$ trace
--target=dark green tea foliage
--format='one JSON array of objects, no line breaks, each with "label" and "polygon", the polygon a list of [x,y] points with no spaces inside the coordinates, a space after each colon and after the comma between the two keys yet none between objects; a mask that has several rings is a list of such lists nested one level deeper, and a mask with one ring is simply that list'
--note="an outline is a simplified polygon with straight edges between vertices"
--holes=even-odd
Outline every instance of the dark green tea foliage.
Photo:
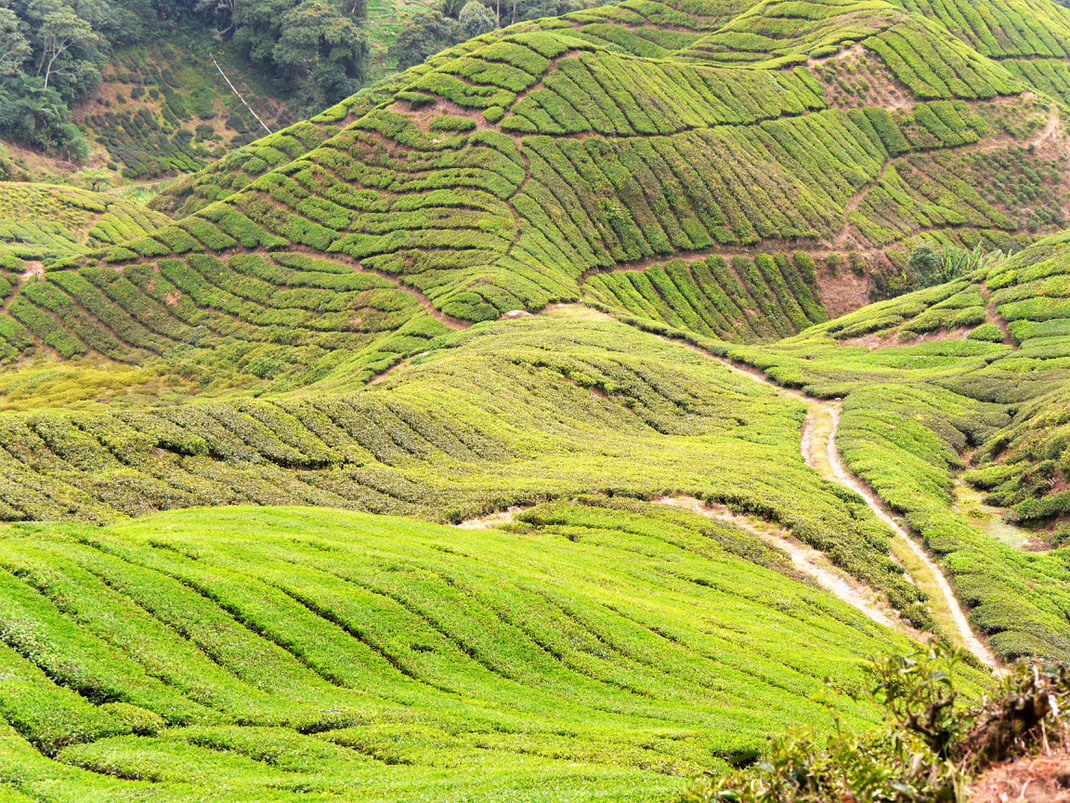
[{"label": "dark green tea foliage", "polygon": [[[832,717],[821,699],[835,703],[842,723],[862,730],[877,721],[876,706],[855,694],[865,687],[862,669],[866,655],[907,649],[905,641],[829,595],[791,578],[788,558],[739,529],[661,506],[588,500],[535,507],[506,530],[467,530],[398,518],[307,508],[241,508],[166,514],[119,526],[25,525],[0,530],[0,772],[8,799],[279,801],[443,799],[549,801],[600,794],[605,800],[665,800],[701,771],[762,750],[769,733],[803,720],[831,730]],[[825,676],[833,676],[845,692],[826,693]]]},{"label": "dark green tea foliage", "polygon": [[[426,294],[435,308],[461,319],[480,320],[579,296],[579,284],[616,265],[661,263],[680,251],[730,261],[763,248],[777,266],[800,246],[821,268],[834,253],[876,261],[875,247],[900,248],[923,232],[939,232],[956,240],[1009,242],[1016,234],[1055,228],[1059,221],[1041,201],[1049,173],[1023,174],[1014,199],[987,182],[978,158],[995,159],[1015,148],[1041,153],[1058,142],[1062,132],[1049,101],[1020,95],[1025,85],[936,22],[884,5],[836,3],[799,9],[795,4],[763,3],[761,15],[724,7],[720,17],[634,0],[624,4],[516,26],[462,44],[313,120],[256,143],[160,196],[156,207],[196,215],[227,233],[236,210],[248,219],[239,247],[286,248],[284,242],[348,254],[368,268],[390,272]],[[754,321],[669,298],[647,299],[659,320],[735,338],[754,338]],[[823,316],[804,271],[758,280],[793,294],[761,335],[791,333]],[[590,298],[635,312],[615,295],[622,287],[591,290]],[[229,248],[212,239],[205,249]],[[137,255],[113,253],[120,263]],[[1020,197],[1037,206],[1024,212]]]},{"label": "dark green tea foliage", "polygon": [[[1059,132],[1048,102],[1016,96],[1022,89],[1007,73],[956,45],[948,51],[961,76],[917,97],[948,97],[948,101],[912,102],[893,112],[831,106],[823,85],[806,66],[760,69],[641,58],[600,45],[577,19],[527,24],[467,43],[344,105],[242,149],[215,169],[183,184],[170,196],[185,211],[220,197],[166,230],[107,251],[98,265],[71,266],[46,278],[52,289],[22,295],[14,326],[39,343],[47,326],[61,355],[100,354],[127,363],[141,358],[146,344],[80,312],[94,303],[74,285],[103,285],[102,273],[120,271],[135,284],[179,299],[209,330],[193,343],[162,328],[169,316],[130,316],[154,338],[190,344],[194,363],[221,365],[238,305],[263,305],[248,321],[276,344],[268,356],[287,383],[308,382],[299,371],[348,342],[312,336],[297,343],[272,295],[232,302],[228,273],[240,262],[298,249],[395,282],[435,311],[458,321],[477,321],[579,297],[582,283],[593,284],[589,296],[605,304],[718,336],[745,340],[790,334],[824,319],[813,252],[824,264],[833,250],[891,245],[930,230],[1008,238],[1022,227],[958,178],[968,149],[998,150],[1035,140],[1045,147]],[[678,252],[699,252],[729,298],[741,289],[743,309],[674,262],[642,279],[599,275],[613,266],[653,262]],[[950,154],[940,171],[911,166],[910,155],[935,150]],[[620,282],[653,283],[638,306],[622,299]],[[894,36],[948,37],[916,20]],[[880,56],[884,33],[875,30],[867,50]],[[805,52],[813,43],[790,40],[782,52]],[[808,246],[790,258],[777,251],[790,242]],[[1019,128],[997,125],[1004,118],[1018,120]],[[622,7],[591,14],[620,15]],[[888,71],[904,69],[886,59]]]},{"label": "dark green tea foliage", "polygon": [[606,310],[621,310],[638,317],[664,322],[681,329],[730,341],[753,340],[789,335],[814,323],[828,321],[828,314],[819,302],[814,260],[804,252],[797,252],[791,257],[783,254],[733,257],[730,262],[721,256],[691,261],[677,260],[641,271],[608,272],[593,276],[584,286],[584,299]]}]

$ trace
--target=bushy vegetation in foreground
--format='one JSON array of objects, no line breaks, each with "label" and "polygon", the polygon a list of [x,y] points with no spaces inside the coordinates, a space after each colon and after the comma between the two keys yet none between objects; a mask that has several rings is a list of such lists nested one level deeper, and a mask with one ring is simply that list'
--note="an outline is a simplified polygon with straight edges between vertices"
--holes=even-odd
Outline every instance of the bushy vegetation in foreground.
[{"label": "bushy vegetation in foreground", "polygon": [[861,735],[838,728],[836,733],[823,738],[811,731],[774,739],[771,749],[752,770],[698,785],[680,798],[681,803],[720,801],[742,803],[824,803],[835,800],[905,803],[962,802],[972,799],[967,787],[976,774],[998,762],[1064,745],[1069,717],[1064,709],[1070,690],[1065,668],[1020,663],[991,697],[971,707],[962,693],[956,671],[960,655],[937,643],[905,655],[881,656],[868,667],[872,693],[884,711],[885,729]]},{"label": "bushy vegetation in foreground", "polygon": [[[559,799],[655,800],[679,790],[702,769],[723,769],[764,749],[767,734],[803,720],[826,732],[833,726],[828,703],[851,728],[865,728],[877,721],[877,709],[865,697],[861,665],[867,655],[903,648],[906,642],[827,594],[790,578],[787,557],[734,528],[680,510],[589,501],[538,506],[505,530],[466,530],[403,519],[307,508],[242,508],[183,511],[99,529],[76,525],[13,525],[0,530],[0,777],[10,791],[55,800],[276,800]],[[833,676],[845,692],[827,692],[825,676]]]}]

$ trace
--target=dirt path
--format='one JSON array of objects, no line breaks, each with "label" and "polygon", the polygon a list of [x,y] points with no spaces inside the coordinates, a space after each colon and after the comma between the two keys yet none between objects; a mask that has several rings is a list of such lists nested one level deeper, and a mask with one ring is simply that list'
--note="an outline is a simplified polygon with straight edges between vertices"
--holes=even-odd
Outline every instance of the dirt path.
[{"label": "dirt path", "polygon": [[[796,571],[815,581],[818,586],[855,608],[877,624],[893,629],[901,629],[916,639],[920,634],[897,619],[895,612],[882,602],[880,594],[834,566],[823,553],[803,543],[791,535],[787,529],[753,517],[737,514],[722,505],[709,505],[692,496],[672,496],[656,499],[653,503],[683,508],[713,520],[724,522],[744,531],[789,556]],[[465,520],[455,526],[466,529],[488,529],[511,523],[523,508],[513,507],[507,510]]]},{"label": "dirt path", "polygon": [[517,513],[522,512],[525,508],[517,507],[511,507],[506,510],[493,513],[483,516],[471,518],[463,521],[454,526],[464,529],[490,529],[501,525],[508,524],[514,521]]},{"label": "dirt path", "polygon": [[950,638],[954,638],[986,665],[998,671],[1001,666],[988,648],[974,633],[946,577],[922,546],[912,537],[901,520],[889,512],[877,495],[846,467],[836,446],[836,437],[840,421],[840,404],[811,398],[800,392],[783,388],[770,381],[759,370],[736,364],[726,359],[710,355],[732,371],[776,390],[777,394],[801,400],[809,409],[801,440],[802,457],[827,479],[858,493],[877,517],[893,531],[892,553],[906,569],[917,585],[928,594],[930,610]]},{"label": "dirt path", "polygon": [[685,508],[708,518],[728,523],[756,537],[773,547],[788,554],[796,570],[815,581],[820,587],[861,612],[876,623],[892,629],[904,629],[917,638],[917,632],[905,627],[891,610],[881,605],[879,596],[875,591],[833,566],[824,554],[793,537],[788,530],[762,521],[758,523],[750,517],[734,513],[724,506],[716,505],[707,505],[695,497],[676,496],[657,499],[656,503]]}]

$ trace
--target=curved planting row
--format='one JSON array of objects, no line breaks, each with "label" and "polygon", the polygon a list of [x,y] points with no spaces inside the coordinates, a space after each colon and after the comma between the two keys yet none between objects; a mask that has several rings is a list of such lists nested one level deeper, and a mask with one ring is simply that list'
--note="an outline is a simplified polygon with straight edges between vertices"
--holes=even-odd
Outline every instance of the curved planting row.
[{"label": "curved planting row", "polygon": [[92,353],[142,365],[155,358],[192,376],[202,375],[207,382],[234,374],[252,380],[297,374],[305,384],[336,374],[342,356],[354,382],[385,369],[448,328],[430,316],[425,300],[376,273],[354,271],[352,265],[295,252],[264,256],[251,253],[222,260],[204,253],[184,259],[165,258],[129,266],[120,272],[106,266],[49,272],[46,281],[28,281],[8,304],[6,321],[0,332],[0,347],[8,357],[41,342],[67,358]]},{"label": "curved planting row", "polygon": [[887,556],[888,540],[861,500],[845,496],[806,467],[797,450],[803,408],[738,378],[685,349],[613,322],[578,323],[540,318],[476,327],[438,340],[415,364],[356,394],[320,394],[295,398],[220,400],[150,407],[8,413],[0,422],[0,516],[8,520],[74,518],[101,522],[173,508],[233,504],[308,504],[457,520],[549,498],[566,498],[593,488],[646,499],[674,492],[702,498],[778,521],[807,543],[831,554],[838,565],[885,593],[897,609],[917,609],[918,594]]},{"label": "curved planting row", "polygon": [[691,261],[677,260],[641,271],[619,271],[595,275],[584,284],[584,299],[607,308],[622,310],[638,317],[661,321],[678,328],[730,341],[767,339],[787,336],[829,318],[819,301],[814,260],[807,253],[797,252],[792,259],[783,254],[733,257],[730,261],[720,256]]},{"label": "curved planting row", "polygon": [[[213,801],[383,800],[421,797],[537,801],[595,795],[654,801],[680,790],[694,775],[761,750],[769,733],[801,720],[832,730],[826,676],[848,689],[863,686],[862,662],[871,654],[904,647],[905,641],[824,592],[794,580],[787,557],[739,529],[682,511],[592,500],[535,507],[511,531],[466,530],[401,519],[304,508],[183,512],[110,528],[45,527],[28,540],[11,531],[0,535],[0,659],[5,691],[0,719],[0,767],[8,797],[184,801],[210,793]],[[834,692],[838,722],[862,727],[877,715],[849,692]]]}]

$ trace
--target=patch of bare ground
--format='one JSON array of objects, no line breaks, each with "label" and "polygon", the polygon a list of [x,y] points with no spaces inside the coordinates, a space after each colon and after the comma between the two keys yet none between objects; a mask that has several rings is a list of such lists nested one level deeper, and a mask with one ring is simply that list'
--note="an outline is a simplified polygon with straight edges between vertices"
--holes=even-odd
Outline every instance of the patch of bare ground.
[{"label": "patch of bare ground", "polygon": [[562,376],[562,379],[568,383],[584,390],[586,390],[598,398],[604,399],[608,398],[607,394],[599,388],[592,385],[583,385],[571,377]]},{"label": "patch of bare ground", "polygon": [[869,55],[861,44],[841,50],[832,56],[808,59],[808,65],[823,84],[830,106],[848,108],[860,108],[866,106],[876,106],[891,110],[913,107],[916,101],[913,94],[906,85],[900,82],[880,60]]},{"label": "patch of bare ground", "polygon": [[504,511],[501,511],[479,517],[474,517],[461,522],[455,526],[464,529],[490,529],[499,526],[511,523],[515,520],[517,514],[523,512],[524,508],[517,506],[513,506]]},{"label": "patch of bare ground", "polygon": [[870,303],[869,296],[870,282],[867,276],[859,276],[847,270],[834,274],[827,269],[823,268],[817,271],[817,282],[820,300],[832,319],[856,310]]},{"label": "patch of bare ground", "polygon": [[950,330],[935,330],[906,338],[898,331],[882,333],[872,333],[840,341],[841,345],[863,347],[871,350],[890,347],[916,345],[928,342],[956,340],[965,340],[972,329],[968,327],[960,327]]},{"label": "patch of bare ground", "polygon": [[1065,748],[1049,755],[1022,758],[992,766],[974,785],[970,799],[971,803],[1070,803],[1070,754]]},{"label": "patch of bare ground", "polygon": [[1005,343],[1012,346],[1017,349],[1019,345],[1010,332],[1006,321],[999,313],[996,307],[995,302],[991,300],[991,291],[985,282],[980,291],[983,299],[987,302],[986,313],[986,322],[996,326],[1003,334],[1003,338]]},{"label": "patch of bare ground", "polygon": [[[429,131],[430,122],[436,117],[446,115],[470,119],[474,122],[477,129],[495,128],[481,114],[441,97],[437,97],[433,103],[419,107],[414,107],[406,101],[395,101],[389,108],[394,112],[407,115],[414,124],[425,131]],[[454,132],[440,132],[445,136],[450,136]]]}]

